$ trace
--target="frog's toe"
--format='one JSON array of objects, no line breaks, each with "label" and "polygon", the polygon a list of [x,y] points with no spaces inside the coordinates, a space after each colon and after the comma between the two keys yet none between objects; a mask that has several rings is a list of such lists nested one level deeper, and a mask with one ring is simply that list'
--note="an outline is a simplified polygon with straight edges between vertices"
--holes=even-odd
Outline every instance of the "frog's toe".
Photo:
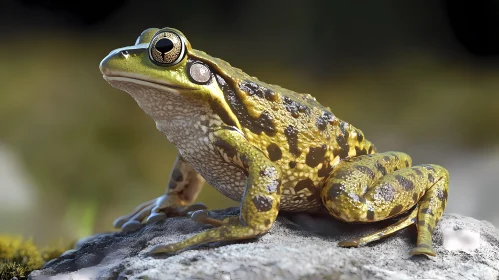
[{"label": "frog's toe", "polygon": [[135,220],[131,220],[122,225],[122,232],[131,232],[139,229],[144,225],[140,222]]},{"label": "frog's toe", "polygon": [[341,247],[347,247],[345,248],[354,247],[359,247],[360,245],[360,241],[357,239],[348,239],[350,240],[345,240],[338,243],[338,246]]},{"label": "frog's toe", "polygon": [[190,213],[192,213],[199,210],[206,210],[207,208],[207,207],[204,203],[198,202],[196,203],[195,203],[185,207],[185,208],[181,210],[179,214],[182,215],[186,215],[190,216],[189,212]]},{"label": "frog's toe", "polygon": [[153,199],[153,200],[148,201],[141,204],[134,209],[130,214],[122,216],[118,218],[113,222],[113,226],[116,228],[122,228],[123,225],[132,219],[139,213],[144,212],[145,208],[147,210],[145,211],[150,211],[156,200],[157,199]]},{"label": "frog's toe", "polygon": [[436,256],[436,252],[435,251],[431,246],[419,245],[418,246],[411,250],[409,254],[410,255],[412,256],[417,255],[423,255],[432,256]]},{"label": "frog's toe", "polygon": [[167,215],[165,213],[161,212],[151,212],[151,214],[147,217],[146,222],[146,224],[148,224],[163,220],[167,218]]},{"label": "frog's toe", "polygon": [[174,244],[159,244],[154,246],[146,252],[150,255],[156,254],[163,253],[173,253],[179,250],[175,248]]}]

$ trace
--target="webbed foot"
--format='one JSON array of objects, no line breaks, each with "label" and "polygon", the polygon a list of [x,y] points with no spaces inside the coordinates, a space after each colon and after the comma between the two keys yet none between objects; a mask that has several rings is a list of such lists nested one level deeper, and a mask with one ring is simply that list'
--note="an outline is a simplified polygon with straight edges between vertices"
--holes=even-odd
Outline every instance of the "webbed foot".
[{"label": "webbed foot", "polygon": [[139,205],[130,214],[122,216],[116,219],[113,224],[115,228],[121,228],[123,232],[128,232],[136,230],[142,227],[143,225],[166,219],[167,217],[180,216],[184,216],[193,211],[205,209],[208,208],[202,203],[197,203],[187,206],[178,205],[178,202],[170,196],[163,195],[155,199],[146,202]]}]

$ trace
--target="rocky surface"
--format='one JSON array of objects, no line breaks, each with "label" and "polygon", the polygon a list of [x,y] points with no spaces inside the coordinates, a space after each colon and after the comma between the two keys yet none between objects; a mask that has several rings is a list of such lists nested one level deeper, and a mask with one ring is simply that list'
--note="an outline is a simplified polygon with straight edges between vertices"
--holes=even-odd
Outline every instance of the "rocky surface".
[{"label": "rocky surface", "polygon": [[[338,241],[370,232],[388,223],[365,225],[347,224],[325,217],[319,217],[306,214],[285,214],[280,216],[269,233],[255,240],[235,243],[217,243],[207,246],[202,246],[173,255],[146,256],[145,251],[154,244],[176,242],[210,227],[183,217],[172,218],[166,221],[157,222],[132,233],[112,233],[96,235],[79,244],[77,248],[46,264],[43,269],[32,272],[30,279],[159,279],[411,279],[415,278],[432,279],[499,279],[499,232],[491,223],[455,214],[445,214],[435,230],[434,241],[437,257],[419,256],[409,258],[408,253],[415,243],[415,229],[411,227],[383,240],[361,248],[337,248]],[[214,217],[239,214],[237,208],[210,213]]]}]

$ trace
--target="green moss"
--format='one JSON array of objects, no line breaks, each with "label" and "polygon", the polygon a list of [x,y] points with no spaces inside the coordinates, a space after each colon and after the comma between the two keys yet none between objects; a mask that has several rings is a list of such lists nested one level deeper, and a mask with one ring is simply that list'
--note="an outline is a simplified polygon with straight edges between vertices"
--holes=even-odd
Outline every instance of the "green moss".
[{"label": "green moss", "polygon": [[41,268],[44,263],[61,255],[65,250],[69,249],[69,245],[67,248],[61,247],[51,247],[40,250],[34,243],[32,239],[25,240],[21,237],[5,236],[0,236],[0,280],[8,280],[14,277],[25,280],[31,271]]}]

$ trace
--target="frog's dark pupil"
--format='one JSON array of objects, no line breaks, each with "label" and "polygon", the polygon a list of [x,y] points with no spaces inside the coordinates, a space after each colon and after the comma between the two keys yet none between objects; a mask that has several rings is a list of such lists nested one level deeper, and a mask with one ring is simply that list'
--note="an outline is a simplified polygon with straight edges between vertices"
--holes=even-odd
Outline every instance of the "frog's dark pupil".
[{"label": "frog's dark pupil", "polygon": [[162,53],[166,53],[172,49],[173,49],[174,46],[172,41],[171,40],[166,38],[162,38],[156,43],[155,48]]}]

